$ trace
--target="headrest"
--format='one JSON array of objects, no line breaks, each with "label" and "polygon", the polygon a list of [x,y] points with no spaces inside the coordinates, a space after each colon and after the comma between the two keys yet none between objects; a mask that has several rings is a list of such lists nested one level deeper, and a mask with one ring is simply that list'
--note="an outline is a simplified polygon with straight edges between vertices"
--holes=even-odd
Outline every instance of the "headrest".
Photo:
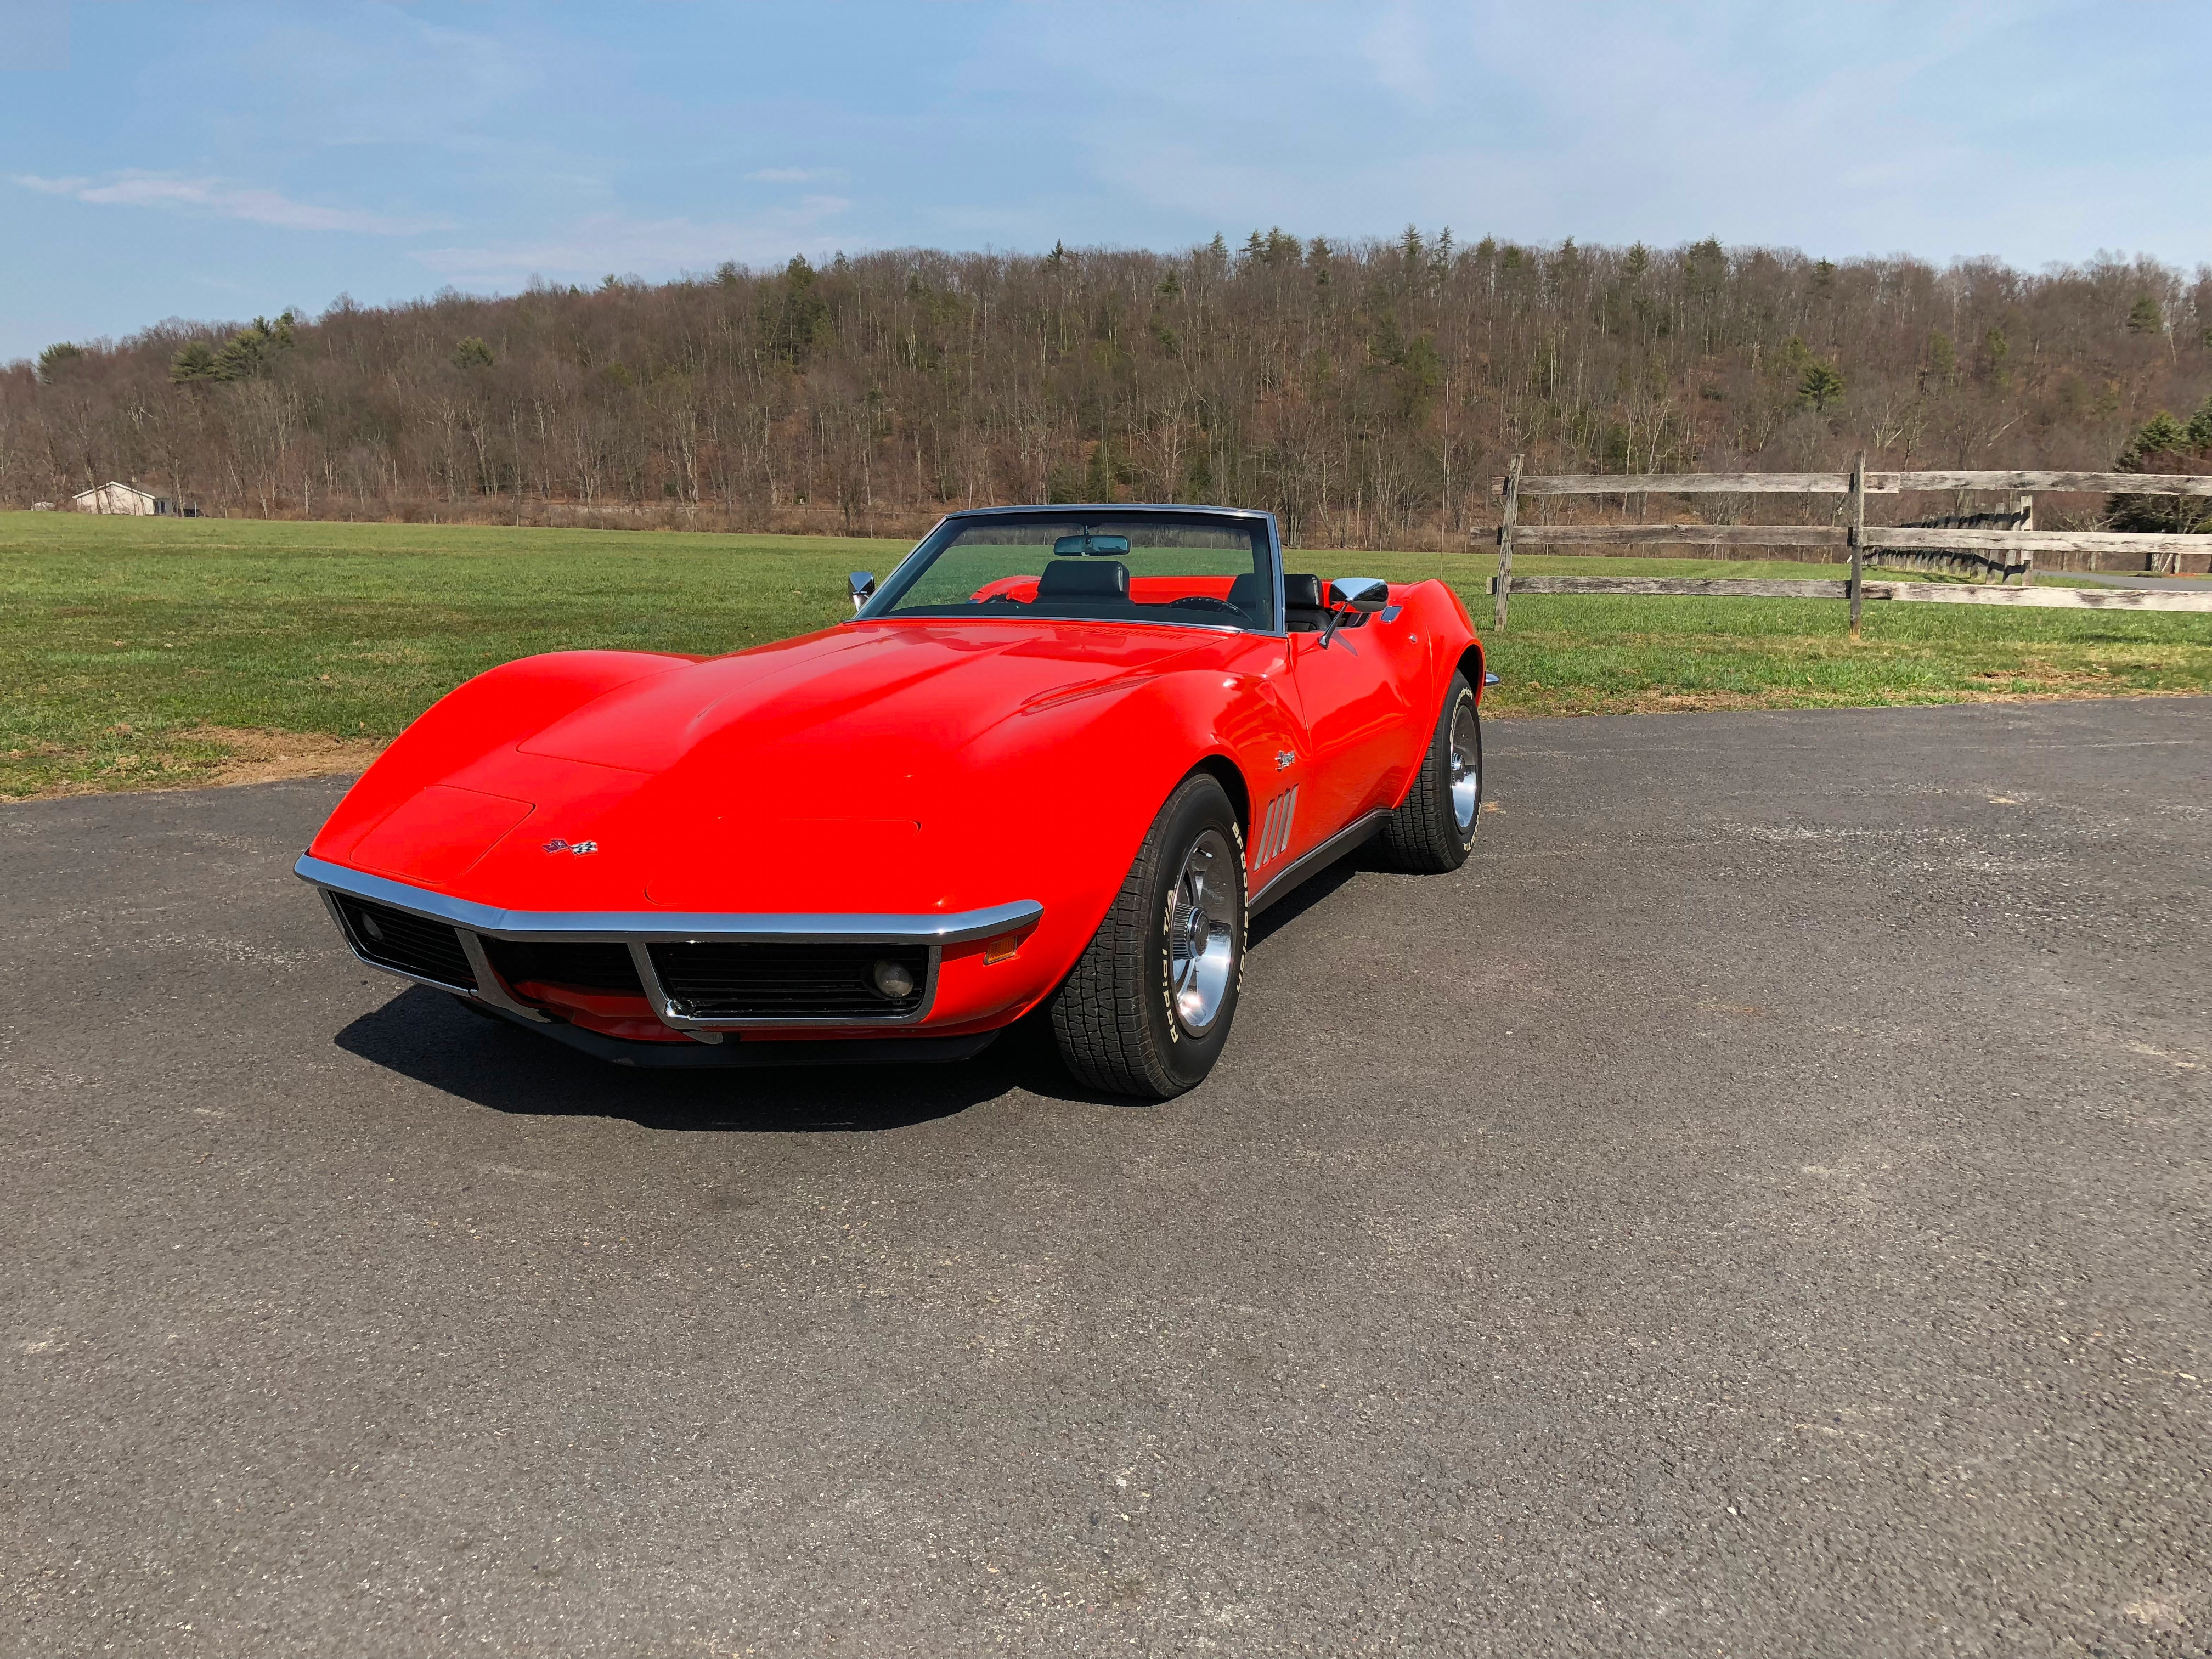
[{"label": "headrest", "polygon": [[1285,574],[1285,604],[1290,607],[1320,608],[1323,606],[1322,585],[1318,575],[1308,574]]},{"label": "headrest", "polygon": [[1127,568],[1118,561],[1085,559],[1056,559],[1048,564],[1040,577],[1036,592],[1039,599],[1071,598],[1127,599],[1131,588]]}]

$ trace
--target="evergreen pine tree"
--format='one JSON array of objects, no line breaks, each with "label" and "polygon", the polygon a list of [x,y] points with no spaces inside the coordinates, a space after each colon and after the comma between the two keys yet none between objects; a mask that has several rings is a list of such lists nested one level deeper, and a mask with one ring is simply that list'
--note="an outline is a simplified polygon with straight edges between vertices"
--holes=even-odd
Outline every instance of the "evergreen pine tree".
[{"label": "evergreen pine tree", "polygon": [[[2212,440],[2212,398],[2185,425],[2161,410],[2136,429],[2114,462],[2115,471],[2140,473],[2200,473],[2212,471],[2212,446],[2199,441],[2199,434]],[[2206,498],[2118,494],[2107,498],[2107,522],[2117,531],[2155,533],[2193,533],[2212,524]]]},{"label": "evergreen pine tree", "polygon": [[1841,398],[1845,389],[1844,379],[1833,365],[1823,360],[1815,359],[1806,364],[1799,381],[1797,391],[1800,401],[1808,405],[1817,413],[1825,413],[1829,404]]},{"label": "evergreen pine tree", "polygon": [[191,341],[183,346],[173,355],[170,368],[170,379],[173,384],[186,384],[218,379],[215,351],[204,341]]}]

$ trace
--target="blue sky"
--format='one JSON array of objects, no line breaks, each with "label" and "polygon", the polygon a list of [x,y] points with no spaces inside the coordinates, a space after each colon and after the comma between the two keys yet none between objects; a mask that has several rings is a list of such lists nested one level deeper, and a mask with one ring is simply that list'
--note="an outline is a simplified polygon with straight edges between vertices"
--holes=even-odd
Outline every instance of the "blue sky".
[{"label": "blue sky", "polygon": [[1822,253],[1994,254],[2031,266],[2119,250],[2191,265],[2212,258],[2212,126],[2200,114],[2212,53],[2212,6],[2148,0],[2124,5],[1468,3],[1054,3],[1041,0],[633,0],[620,5],[0,0],[0,360],[63,339],[118,336],[165,317],[228,318],[424,293],[695,270],[876,246],[1177,246],[1275,224],[1303,234],[1389,235],[1408,223],[1521,240],[1790,244]]}]

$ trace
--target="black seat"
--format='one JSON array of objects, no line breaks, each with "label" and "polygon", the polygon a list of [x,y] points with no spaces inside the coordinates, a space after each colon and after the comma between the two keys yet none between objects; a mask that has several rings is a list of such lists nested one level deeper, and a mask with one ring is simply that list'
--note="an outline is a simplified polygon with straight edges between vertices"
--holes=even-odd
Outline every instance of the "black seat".
[{"label": "black seat", "polygon": [[1040,576],[1036,593],[1037,600],[1128,601],[1131,582],[1127,568],[1118,561],[1079,559],[1054,560]]},{"label": "black seat", "polygon": [[1326,610],[1321,579],[1315,574],[1285,574],[1284,577],[1286,630],[1321,632],[1325,624]]},{"label": "black seat", "polygon": [[1234,577],[1226,597],[1227,603],[1240,611],[1255,625],[1262,621],[1268,608],[1267,597],[1262,591],[1258,573],[1248,573]]}]

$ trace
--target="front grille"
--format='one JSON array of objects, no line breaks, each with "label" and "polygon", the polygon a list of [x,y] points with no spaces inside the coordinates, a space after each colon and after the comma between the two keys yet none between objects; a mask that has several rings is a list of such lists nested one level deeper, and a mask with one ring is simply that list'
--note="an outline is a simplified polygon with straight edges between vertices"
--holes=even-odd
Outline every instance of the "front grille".
[{"label": "front grille", "polygon": [[486,938],[483,941],[491,964],[511,986],[528,981],[609,994],[643,996],[643,989],[628,946],[620,943],[591,942],[521,942]]},{"label": "front grille", "polygon": [[[745,944],[666,943],[649,947],[662,986],[678,1012],[699,1019],[848,1019],[857,1023],[896,1019],[916,1014],[927,991],[929,947],[908,944]],[[875,987],[874,965],[888,960],[905,969],[915,988],[903,997],[890,999]]]},{"label": "front grille", "polygon": [[337,901],[357,950],[366,959],[404,973],[473,990],[477,981],[454,927],[349,896],[337,896]]}]

